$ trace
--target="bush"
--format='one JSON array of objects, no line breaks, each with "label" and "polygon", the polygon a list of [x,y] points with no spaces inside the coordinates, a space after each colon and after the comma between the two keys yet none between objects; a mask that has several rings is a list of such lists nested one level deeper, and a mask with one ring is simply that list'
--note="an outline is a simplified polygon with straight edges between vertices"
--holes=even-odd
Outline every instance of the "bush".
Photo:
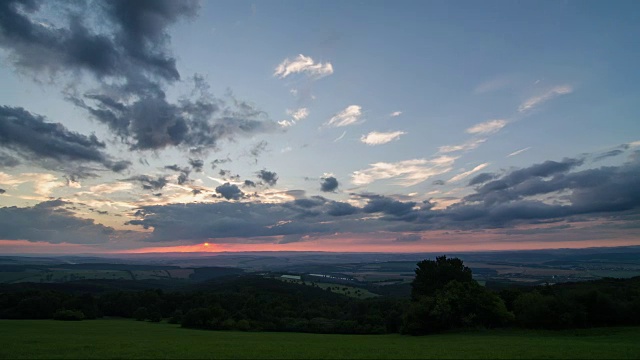
[{"label": "bush", "polygon": [[149,312],[147,308],[145,307],[139,307],[134,311],[133,316],[137,321],[142,321],[146,320],[149,316]]},{"label": "bush", "polygon": [[544,295],[536,290],[521,295],[514,301],[514,311],[518,324],[524,327],[534,328],[559,329],[584,326],[586,321],[586,313],[583,307],[578,303],[569,301],[565,298],[555,295]]},{"label": "bush", "polygon": [[148,319],[152,322],[160,322],[162,321],[162,317],[161,313],[157,311],[154,311],[150,313]]},{"label": "bush", "polygon": [[181,324],[183,320],[184,316],[183,311],[179,309],[174,311],[169,320],[169,323],[172,324]]},{"label": "bush", "polygon": [[241,331],[247,331],[251,330],[251,325],[249,321],[245,319],[244,319],[237,321],[235,325],[236,328]]},{"label": "bush", "polygon": [[182,326],[188,328],[211,328],[213,325],[213,321],[214,319],[213,314],[210,309],[206,308],[195,308],[188,311],[185,315],[181,324]]}]

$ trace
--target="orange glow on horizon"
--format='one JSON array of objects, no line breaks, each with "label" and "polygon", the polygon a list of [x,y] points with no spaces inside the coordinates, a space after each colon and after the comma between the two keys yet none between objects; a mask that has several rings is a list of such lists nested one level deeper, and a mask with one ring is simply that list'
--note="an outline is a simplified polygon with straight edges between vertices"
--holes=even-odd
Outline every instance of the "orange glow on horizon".
[{"label": "orange glow on horizon", "polygon": [[190,245],[157,244],[153,246],[130,249],[115,249],[101,246],[101,244],[87,245],[64,243],[55,244],[22,240],[0,240],[0,254],[14,254],[138,254],[149,253],[200,253],[282,251],[358,252],[403,253],[434,252],[463,252],[573,248],[632,246],[640,246],[640,239],[636,236],[627,236],[604,241],[600,239],[584,239],[549,242],[541,241],[533,237],[520,237],[510,236],[508,241],[504,241],[505,237],[490,233],[462,234],[455,236],[435,233],[422,241],[410,242],[398,242],[383,236],[377,238],[372,234],[367,235],[357,234],[342,234],[338,236],[312,239],[288,243],[279,243],[278,237],[260,239],[253,243],[239,242],[243,239],[230,239],[225,243],[206,242]]},{"label": "orange glow on horizon", "polygon": [[165,253],[178,252],[182,253],[195,252],[209,252],[213,253],[226,252],[299,251],[342,252],[346,253],[353,252],[365,253],[370,252],[388,253],[453,252],[472,252],[495,251],[556,249],[562,248],[569,249],[597,247],[632,246],[638,246],[638,239],[622,239],[615,241],[604,242],[600,240],[570,241],[564,241],[549,243],[534,241],[525,241],[516,243],[502,242],[487,243],[483,242],[473,243],[434,243],[410,244],[384,243],[364,244],[356,239],[342,238],[340,239],[329,239],[283,244],[272,243],[252,244],[209,244],[209,248],[203,244],[178,246],[153,247],[122,251],[118,253]]},{"label": "orange glow on horizon", "polygon": [[191,245],[169,246],[148,247],[136,249],[129,250],[117,251],[116,253],[130,254],[149,253],[169,253],[174,252],[178,253],[201,252],[217,252],[226,251],[216,244],[212,244],[208,242],[204,242],[206,243]]}]

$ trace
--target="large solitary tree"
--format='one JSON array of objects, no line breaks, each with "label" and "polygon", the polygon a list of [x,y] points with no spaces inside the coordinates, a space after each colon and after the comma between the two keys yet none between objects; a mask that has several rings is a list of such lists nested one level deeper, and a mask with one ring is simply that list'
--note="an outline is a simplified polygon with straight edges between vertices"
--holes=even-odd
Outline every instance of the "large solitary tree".
[{"label": "large solitary tree", "polygon": [[433,260],[423,260],[417,264],[416,276],[412,284],[412,302],[404,316],[402,332],[415,335],[441,331],[454,328],[493,327],[503,325],[513,320],[513,314],[509,313],[501,299],[491,291],[481,286],[472,279],[472,272],[460,259],[441,256]]},{"label": "large solitary tree", "polygon": [[457,281],[463,283],[473,281],[471,268],[465,267],[461,259],[455,258],[448,258],[444,255],[438,257],[434,260],[424,260],[418,263],[415,270],[416,276],[412,283],[412,298],[414,301],[423,296],[433,296],[437,290],[442,289],[449,283],[453,281]]}]

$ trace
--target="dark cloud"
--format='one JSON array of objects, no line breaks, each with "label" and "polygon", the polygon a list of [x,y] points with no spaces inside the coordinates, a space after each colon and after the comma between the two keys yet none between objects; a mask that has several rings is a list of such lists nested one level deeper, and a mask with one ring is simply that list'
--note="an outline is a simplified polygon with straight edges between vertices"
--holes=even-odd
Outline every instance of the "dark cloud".
[{"label": "dark cloud", "polygon": [[199,5],[195,0],[180,1],[162,0],[144,0],[140,1],[116,0],[109,0],[101,4],[109,18],[116,26],[114,40],[120,45],[128,57],[166,79],[176,80],[180,77],[175,65],[175,59],[166,54],[165,46],[169,38],[167,31],[168,27],[184,17],[195,16]]},{"label": "dark cloud", "polygon": [[500,179],[505,182],[510,186],[513,186],[533,177],[540,178],[548,177],[560,173],[565,173],[574,168],[583,164],[584,160],[582,159],[566,158],[559,162],[549,160],[540,164],[536,164],[526,168],[514,171]]},{"label": "dark cloud", "polygon": [[168,169],[179,173],[177,181],[178,181],[178,184],[182,185],[182,184],[190,182],[189,178],[190,172],[191,174],[191,169],[187,167],[183,168],[179,167],[179,166],[174,164],[174,165],[165,166],[165,169]]},{"label": "dark cloud", "polygon": [[203,168],[204,164],[204,161],[200,159],[189,159],[189,163],[193,169],[193,170],[197,172],[201,172]]},{"label": "dark cloud", "polygon": [[483,173],[479,174],[474,177],[469,181],[468,186],[471,186],[485,183],[486,182],[495,178],[496,176],[495,174],[487,173]]},{"label": "dark cloud", "polygon": [[432,185],[436,186],[440,186],[445,185],[445,181],[443,180],[434,180],[432,183]]},{"label": "dark cloud", "polygon": [[259,156],[267,150],[268,143],[266,141],[262,140],[252,146],[249,151],[250,156],[253,158],[255,163],[257,163]]},{"label": "dark cloud", "polygon": [[250,180],[245,180],[244,182],[244,186],[247,187],[255,187],[257,186],[255,182]]},{"label": "dark cloud", "polygon": [[[297,218],[316,217],[320,215],[329,208],[326,205],[332,203],[328,200],[320,196],[314,196],[310,198],[301,197],[294,200],[294,201],[282,204],[282,206],[289,208],[293,210],[297,213]],[[336,209],[337,211],[340,209]]]},{"label": "dark cloud", "polygon": [[264,170],[260,170],[257,174],[257,176],[267,184],[271,186],[275,185],[277,183],[278,177],[276,173],[274,172],[263,169]]},{"label": "dark cloud", "polygon": [[624,151],[619,149],[616,149],[598,154],[593,158],[593,161],[599,161],[609,157],[614,157],[624,153]]},{"label": "dark cloud", "polygon": [[386,197],[380,196],[371,196],[367,204],[361,209],[366,213],[371,213],[380,212],[389,215],[402,216],[407,214],[411,212],[413,208],[417,204],[414,202],[403,202],[391,199]]},{"label": "dark cloud", "polygon": [[300,234],[293,234],[291,235],[285,235],[281,237],[283,238],[276,243],[280,244],[286,244],[298,242],[302,241],[304,236]]},{"label": "dark cloud", "polygon": [[227,157],[226,159],[216,159],[211,162],[211,167],[212,169],[216,169],[217,165],[222,164],[229,162],[231,162],[231,159]]},{"label": "dark cloud", "polygon": [[244,196],[244,194],[236,184],[225,183],[215,188],[216,193],[220,194],[223,197],[228,200],[238,200]]},{"label": "dark cloud", "polygon": [[189,177],[189,172],[181,172],[179,175],[177,180],[179,185],[181,185],[190,182]]},{"label": "dark cloud", "polygon": [[[207,84],[202,76],[193,76],[194,91],[176,102],[170,102],[166,97],[165,88],[181,78],[176,66],[176,61],[169,51],[170,40],[169,27],[181,20],[195,15],[200,4],[196,1],[149,0],[131,1],[121,0],[97,1],[86,4],[77,2],[55,3],[33,0],[9,0],[0,2],[0,46],[8,51],[14,66],[39,78],[42,73],[91,74],[100,85],[90,92],[82,94],[74,84],[66,89],[66,97],[72,103],[88,112],[92,118],[106,125],[113,133],[134,150],[152,150],[175,146],[195,153],[217,149],[219,142],[276,130],[277,125],[251,104],[235,99],[231,93],[224,99],[217,99],[209,93]],[[42,20],[45,13],[52,13],[52,8],[59,7],[55,25]],[[99,19],[99,23],[90,23],[90,19]]]},{"label": "dark cloud", "polygon": [[109,239],[109,235],[114,234],[114,229],[95,223],[90,219],[77,218],[72,212],[61,207],[67,204],[59,199],[41,203],[31,207],[0,207],[0,239],[11,240],[25,240],[37,242],[87,244],[106,243]]},{"label": "dark cloud", "polygon": [[222,169],[217,173],[226,180],[235,181],[235,182],[240,181],[241,176],[239,174],[233,175],[231,171],[232,170],[226,170]]},{"label": "dark cloud", "polygon": [[112,171],[119,172],[127,168],[131,163],[127,161],[115,161],[105,151],[105,144],[97,139],[95,135],[86,136],[69,130],[60,123],[47,123],[43,117],[31,113],[23,109],[4,106],[0,106],[0,147],[13,152],[24,159],[41,164],[48,168],[71,170],[70,168],[78,169],[78,164],[89,163],[97,163]]},{"label": "dark cloud", "polygon": [[183,169],[176,164],[172,165],[168,165],[163,168],[171,170],[177,172],[183,171],[181,170]]},{"label": "dark cloud", "polygon": [[268,119],[265,113],[248,104],[238,107],[235,101],[232,106],[226,101],[214,98],[202,90],[199,96],[193,99],[183,99],[176,105],[167,101],[163,92],[141,96],[131,104],[125,105],[116,98],[105,95],[86,95],[84,100],[77,96],[69,95],[71,101],[90,112],[95,119],[103,123],[134,150],[151,150],[174,146],[197,153],[212,149],[216,150],[221,141],[232,141],[241,136],[249,137],[259,133],[267,133],[277,130],[275,123]]},{"label": "dark cloud", "polygon": [[129,178],[123,180],[128,181],[132,181],[139,182],[144,190],[157,190],[161,189],[168,184],[167,177],[161,176],[154,178],[148,175],[139,175]]},{"label": "dark cloud", "polygon": [[15,157],[5,153],[1,152],[0,153],[0,167],[5,168],[14,167],[20,164],[20,161],[16,158]]},{"label": "dark cloud", "polygon": [[212,204],[194,203],[179,207],[175,205],[157,206],[148,206],[139,210],[139,214],[142,218],[138,220],[131,220],[129,224],[142,226],[146,228],[153,228],[153,234],[149,241],[165,241],[177,239],[191,239],[195,242],[205,238],[214,238],[260,236],[270,234],[276,234],[282,231],[284,227],[266,228],[277,223],[280,218],[295,215],[292,211],[284,209],[277,205],[269,204],[249,204],[230,202],[221,202]]},{"label": "dark cloud", "polygon": [[[349,229],[356,232],[374,231],[381,226],[362,222],[353,222],[350,216],[341,216],[342,214],[331,215],[324,212],[315,217],[300,217],[300,209],[290,203],[283,204],[227,202],[220,202],[211,204],[200,203],[167,205],[161,206],[147,206],[140,209],[137,214],[140,219],[130,221],[129,224],[142,226],[146,228],[153,228],[153,232],[147,241],[169,241],[177,239],[191,240],[193,242],[199,242],[203,239],[209,239],[214,242],[218,239],[233,238],[235,242],[274,242],[268,236],[284,236],[293,241],[301,241],[305,237],[317,234],[328,234]],[[253,237],[261,237],[255,241]],[[223,242],[230,240],[217,240]],[[334,210],[341,206],[337,205]]]},{"label": "dark cloud", "polygon": [[326,192],[333,192],[337,189],[339,185],[338,181],[335,177],[331,176],[327,176],[329,177],[325,177],[321,178],[321,191]]},{"label": "dark cloud", "polygon": [[351,215],[357,213],[360,209],[350,204],[342,202],[331,202],[328,207],[326,214],[333,216],[342,216]]},{"label": "dark cloud", "polygon": [[315,196],[311,198],[305,198],[297,199],[293,201],[293,205],[303,208],[307,209],[316,207],[321,206],[327,202],[327,199],[317,196],[318,197]]},{"label": "dark cloud", "polygon": [[[123,77],[129,81],[137,75],[136,70],[172,81],[180,78],[174,60],[168,53],[166,46],[170,38],[167,32],[168,27],[182,18],[195,15],[198,5],[195,1],[146,0],[133,2],[120,0],[91,3],[86,6],[72,3],[63,8],[62,20],[65,22],[59,27],[36,20],[47,5],[54,6],[43,1],[31,0],[10,0],[0,2],[0,45],[10,51],[15,66],[26,70],[54,72],[83,70],[93,74],[99,79],[106,77]],[[103,33],[98,32],[83,20],[92,16],[98,16],[103,26],[98,27]]]},{"label": "dark cloud", "polygon": [[[539,165],[515,171],[477,189],[475,193],[464,198],[462,202],[440,212],[431,212],[431,218],[437,218],[442,222],[451,221],[467,227],[480,227],[485,226],[502,227],[521,222],[530,223],[561,218],[569,219],[578,216],[599,217],[604,216],[609,217],[631,211],[637,211],[640,207],[640,160],[633,159],[619,167],[604,167],[568,173],[567,167],[553,166],[557,169],[552,177],[546,179],[541,177]],[[561,202],[543,201],[533,197],[548,197],[559,193],[566,193]],[[514,182],[514,173],[518,174]],[[528,178],[521,174],[528,174]]]},{"label": "dark cloud", "polygon": [[2,189],[0,189],[0,194],[2,194],[6,193],[6,190]]},{"label": "dark cloud", "polygon": [[[565,159],[561,162],[549,161],[533,165],[527,168],[513,171],[495,180],[488,182],[476,189],[476,193],[466,197],[465,201],[483,201],[486,203],[496,203],[509,201],[518,199],[524,196],[532,196],[538,194],[542,194],[560,190],[558,180],[564,177],[564,174],[583,163],[583,159]],[[543,179],[555,175],[550,182]]]}]

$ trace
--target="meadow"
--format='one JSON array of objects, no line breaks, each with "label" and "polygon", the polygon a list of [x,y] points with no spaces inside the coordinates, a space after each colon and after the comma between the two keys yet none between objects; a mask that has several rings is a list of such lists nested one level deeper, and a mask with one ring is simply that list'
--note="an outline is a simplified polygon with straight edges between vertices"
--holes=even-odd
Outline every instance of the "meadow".
[{"label": "meadow", "polygon": [[558,331],[512,330],[507,329],[452,333],[417,337],[397,335],[351,335],[214,331],[185,329],[173,324],[141,322],[125,319],[106,319],[76,322],[68,322],[49,320],[0,320],[0,358],[220,358],[294,358],[298,359],[313,358],[425,358],[564,358],[610,358],[640,359],[640,327],[615,328],[604,328]]}]

